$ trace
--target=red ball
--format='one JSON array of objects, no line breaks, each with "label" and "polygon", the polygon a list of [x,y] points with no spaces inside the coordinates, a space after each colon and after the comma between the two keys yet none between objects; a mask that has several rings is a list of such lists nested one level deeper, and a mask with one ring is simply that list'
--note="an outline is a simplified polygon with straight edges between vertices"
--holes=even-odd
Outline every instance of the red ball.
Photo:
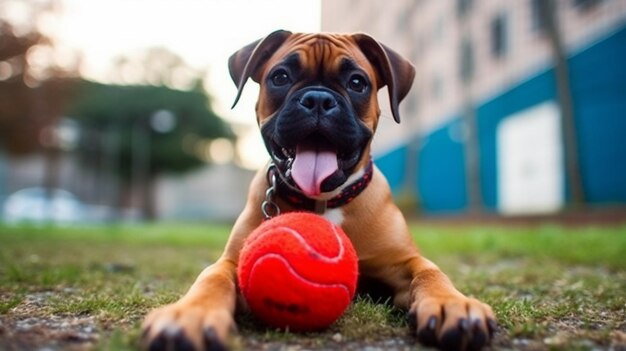
[{"label": "red ball", "polygon": [[270,326],[295,331],[309,331],[322,329],[330,325],[341,316],[349,305],[355,293],[358,271],[356,253],[349,239],[340,227],[317,215],[309,213],[294,212],[281,215],[263,223],[248,236],[240,255],[238,273],[239,288],[253,314]]}]

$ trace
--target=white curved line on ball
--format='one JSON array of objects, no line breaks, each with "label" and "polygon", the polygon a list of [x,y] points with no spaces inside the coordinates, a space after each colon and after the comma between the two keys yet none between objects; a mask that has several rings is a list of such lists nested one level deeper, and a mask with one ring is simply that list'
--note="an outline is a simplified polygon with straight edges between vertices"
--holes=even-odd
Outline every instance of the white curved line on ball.
[{"label": "white curved line on ball", "polygon": [[342,258],[344,254],[345,250],[343,243],[337,230],[334,225],[329,225],[332,229],[339,246],[339,251],[336,256],[330,257],[323,255],[317,250],[311,246],[299,232],[289,227],[283,226],[277,227],[260,234],[255,241],[261,240],[261,237],[271,234],[271,232],[277,229],[283,230],[295,237],[308,251],[318,254],[320,259],[325,262],[330,263],[335,263],[339,262]]},{"label": "white curved line on ball", "polygon": [[246,286],[250,287],[250,279],[254,274],[256,267],[265,261],[269,259],[277,259],[282,262],[292,275],[302,282],[312,285],[319,288],[339,288],[344,290],[349,300],[351,297],[350,290],[345,284],[337,283],[322,284],[317,282],[312,281],[303,277],[291,267],[290,263],[282,255],[275,253],[269,253],[264,255],[255,262],[248,276],[248,280]]}]

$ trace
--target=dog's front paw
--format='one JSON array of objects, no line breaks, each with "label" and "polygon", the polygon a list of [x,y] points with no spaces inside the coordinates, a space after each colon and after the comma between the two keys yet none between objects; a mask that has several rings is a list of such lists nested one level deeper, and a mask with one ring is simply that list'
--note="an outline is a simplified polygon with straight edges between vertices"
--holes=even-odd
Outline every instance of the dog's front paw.
[{"label": "dog's front paw", "polygon": [[152,311],[144,320],[142,336],[142,347],[146,350],[152,351],[163,350],[228,350],[226,342],[230,332],[236,329],[233,318],[227,309],[210,309],[203,306],[175,303]]},{"label": "dog's front paw", "polygon": [[424,345],[437,347],[443,350],[479,350],[490,343],[496,327],[495,318],[491,307],[477,300],[460,295],[447,297],[427,297],[413,303],[408,314],[409,322],[419,341]]}]

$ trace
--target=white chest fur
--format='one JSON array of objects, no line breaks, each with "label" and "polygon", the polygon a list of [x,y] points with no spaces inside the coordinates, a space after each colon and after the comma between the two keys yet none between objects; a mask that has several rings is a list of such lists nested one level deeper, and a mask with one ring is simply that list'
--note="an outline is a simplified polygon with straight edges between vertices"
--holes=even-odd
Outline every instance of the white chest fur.
[{"label": "white chest fur", "polygon": [[342,223],[344,218],[343,215],[342,210],[339,208],[334,208],[332,209],[328,209],[323,213],[323,217],[335,224],[341,226]]}]

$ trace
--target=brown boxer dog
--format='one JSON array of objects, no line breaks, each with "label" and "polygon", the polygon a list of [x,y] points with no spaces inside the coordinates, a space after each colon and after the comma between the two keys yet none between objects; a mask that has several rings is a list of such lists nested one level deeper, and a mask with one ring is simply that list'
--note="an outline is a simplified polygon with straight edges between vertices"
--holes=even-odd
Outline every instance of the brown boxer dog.
[{"label": "brown boxer dog", "polygon": [[235,330],[234,316],[237,298],[236,269],[244,238],[267,217],[282,211],[315,211],[340,225],[350,238],[358,254],[360,277],[391,288],[395,305],[408,311],[409,324],[422,343],[444,349],[471,350],[479,349],[490,342],[495,326],[494,314],[488,305],[460,293],[436,265],[419,254],[402,214],[392,200],[390,189],[383,175],[371,162],[370,144],[380,116],[376,91],[387,85],[391,112],[396,122],[400,121],[398,106],[411,87],[414,76],[413,66],[398,54],[365,34],[306,34],[277,31],[240,49],[229,60],[230,74],[238,88],[236,103],[248,78],[260,84],[260,94],[256,107],[257,121],[272,161],[269,167],[258,172],[251,184],[247,204],[235,224],[223,254],[215,263],[204,270],[189,290],[179,301],[151,312],[144,321],[143,344],[150,350],[225,349],[230,332]]}]

